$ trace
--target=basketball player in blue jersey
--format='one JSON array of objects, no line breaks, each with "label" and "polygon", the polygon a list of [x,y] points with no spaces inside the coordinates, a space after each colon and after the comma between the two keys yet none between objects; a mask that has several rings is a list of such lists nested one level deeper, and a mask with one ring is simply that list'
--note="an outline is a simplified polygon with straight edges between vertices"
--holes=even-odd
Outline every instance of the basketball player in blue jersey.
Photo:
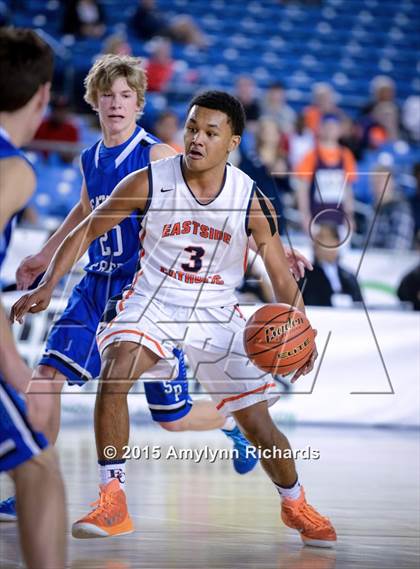
[{"label": "basketball player in blue jersey", "polygon": [[[245,122],[245,112],[239,100],[224,92],[210,91],[197,96],[190,104],[184,134],[185,154],[153,162],[146,168],[133,173],[120,182],[108,199],[95,210],[62,243],[37,289],[18,300],[11,311],[11,319],[21,322],[24,314],[40,312],[48,306],[55,286],[95,239],[135,212],[142,216],[147,231],[143,237],[141,266],[111,321],[102,323],[97,336],[102,362],[101,375],[95,409],[95,429],[98,457],[103,459],[110,444],[121,460],[129,435],[129,416],[127,396],[132,385],[146,372],[169,378],[174,374],[170,361],[172,347],[182,345],[197,378],[205,387],[224,416],[232,415],[254,445],[264,451],[259,460],[281,497],[281,516],[284,523],[298,532],[305,544],[318,547],[334,547],[336,536],[332,523],[308,504],[298,478],[290,444],[271,419],[268,407],[279,398],[271,375],[263,373],[248,360],[243,345],[244,319],[238,310],[235,288],[242,278],[250,234],[254,237],[257,247],[265,252],[264,260],[277,300],[305,310],[299,291],[291,275],[278,231],[274,209],[248,176],[227,162],[229,154],[239,146]],[[108,537],[133,532],[133,526],[127,507],[123,483],[115,477],[100,487],[100,498],[91,512],[73,524],[72,533],[78,537]],[[291,381],[312,370],[317,353],[315,348],[308,360],[303,362]]]},{"label": "basketball player in blue jersey", "polygon": [[[65,569],[65,514],[64,489],[55,452],[41,432],[52,406],[52,398],[42,393],[30,393],[25,401],[22,394],[26,393],[31,379],[31,372],[19,355],[11,333],[10,326],[2,304],[0,306],[0,471],[9,473],[15,483],[17,508],[19,515],[19,530],[23,554],[28,568]],[[19,148],[31,140],[40,123],[48,100],[53,69],[53,55],[51,49],[31,30],[2,28],[0,32],[0,193],[1,197],[0,218],[0,257],[4,259],[11,236],[14,216],[26,205],[34,190],[36,181],[33,169]]]}]

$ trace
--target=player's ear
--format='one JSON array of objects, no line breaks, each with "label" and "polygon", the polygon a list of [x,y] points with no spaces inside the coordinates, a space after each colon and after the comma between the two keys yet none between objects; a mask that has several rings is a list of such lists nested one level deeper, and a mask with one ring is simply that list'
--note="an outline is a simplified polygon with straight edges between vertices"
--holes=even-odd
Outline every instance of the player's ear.
[{"label": "player's ear", "polygon": [[38,109],[43,111],[49,103],[50,99],[51,86],[51,82],[47,82],[39,87],[38,94],[38,98],[37,105]]},{"label": "player's ear", "polygon": [[241,140],[241,136],[237,135],[233,135],[231,138],[228,148],[229,153],[235,150],[239,145]]}]

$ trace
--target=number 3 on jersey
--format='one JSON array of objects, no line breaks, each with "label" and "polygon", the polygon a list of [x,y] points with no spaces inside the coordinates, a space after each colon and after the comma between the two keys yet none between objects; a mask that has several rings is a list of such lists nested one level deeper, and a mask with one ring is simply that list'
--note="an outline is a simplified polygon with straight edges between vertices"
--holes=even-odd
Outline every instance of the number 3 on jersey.
[{"label": "number 3 on jersey", "polygon": [[189,246],[183,250],[191,254],[190,256],[189,263],[183,263],[181,266],[184,271],[191,272],[197,272],[201,269],[202,265],[202,258],[205,252],[204,248],[200,247]]},{"label": "number 3 on jersey", "polygon": [[109,234],[105,233],[99,238],[99,242],[101,247],[101,251],[103,256],[107,256],[111,255],[116,256],[120,256],[123,252],[123,246],[121,229],[119,225],[112,229],[112,231],[115,231],[116,238],[116,242],[117,246],[115,251],[113,251],[111,246],[106,243],[109,238]]}]

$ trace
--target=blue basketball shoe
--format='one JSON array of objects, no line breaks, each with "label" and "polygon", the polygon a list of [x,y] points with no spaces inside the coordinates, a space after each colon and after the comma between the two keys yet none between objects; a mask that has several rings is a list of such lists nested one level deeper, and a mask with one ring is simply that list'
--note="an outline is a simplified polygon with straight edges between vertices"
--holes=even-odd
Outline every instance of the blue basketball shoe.
[{"label": "blue basketball shoe", "polygon": [[233,430],[228,430],[222,429],[224,434],[233,441],[233,448],[237,451],[233,459],[233,463],[235,471],[240,474],[245,474],[251,471],[256,465],[258,461],[258,457],[256,455],[256,451],[252,452],[254,448],[248,440],[244,436],[237,425]]},{"label": "blue basketball shoe", "polygon": [[17,520],[16,505],[16,500],[14,496],[0,502],[0,522],[14,522]]}]

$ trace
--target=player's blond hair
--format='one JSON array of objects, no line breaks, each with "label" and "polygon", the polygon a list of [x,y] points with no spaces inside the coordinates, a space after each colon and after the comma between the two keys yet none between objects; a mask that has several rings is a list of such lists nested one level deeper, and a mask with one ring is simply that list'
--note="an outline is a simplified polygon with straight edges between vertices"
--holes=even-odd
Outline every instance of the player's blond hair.
[{"label": "player's blond hair", "polygon": [[145,71],[141,67],[141,58],[124,55],[107,54],[98,58],[90,70],[84,81],[85,91],[84,100],[96,111],[98,104],[98,94],[109,90],[116,79],[120,77],[124,77],[129,87],[135,91],[137,96],[137,102],[141,113],[145,104],[145,94],[147,87],[147,79]]}]

